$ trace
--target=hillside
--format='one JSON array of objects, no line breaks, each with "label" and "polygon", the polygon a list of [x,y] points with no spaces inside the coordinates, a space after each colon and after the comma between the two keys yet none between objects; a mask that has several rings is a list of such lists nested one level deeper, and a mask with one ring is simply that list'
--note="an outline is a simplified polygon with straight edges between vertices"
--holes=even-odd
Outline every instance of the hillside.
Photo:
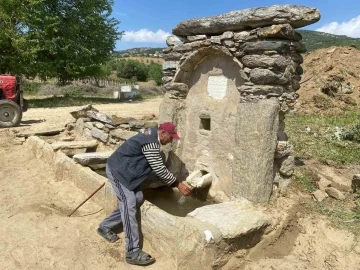
[{"label": "hillside", "polygon": [[[297,111],[301,113],[311,113],[334,114],[341,113],[347,108],[358,109],[360,104],[360,49],[360,38],[352,38],[341,35],[334,35],[321,32],[306,30],[298,30],[303,37],[303,41],[306,45],[308,52],[304,54],[304,62],[302,66],[304,70],[302,77],[301,89],[298,91],[299,97],[296,107]],[[135,48],[116,52],[117,57],[124,57],[137,60],[146,64],[153,62],[161,64],[165,61],[161,57],[163,48]]]},{"label": "hillside", "polygon": [[359,93],[360,95],[360,51],[352,47],[330,47],[332,48],[319,49],[305,54],[302,66],[304,70],[301,87],[298,92],[299,96],[298,102],[295,109],[302,113],[315,113],[332,114],[341,113],[342,111],[351,107],[354,109],[359,108],[360,100]]},{"label": "hillside", "polygon": [[313,31],[309,30],[297,30],[297,32],[301,33],[302,37],[303,37],[302,42],[304,42],[308,51],[313,51],[317,49],[323,48],[327,48],[333,46],[355,46],[360,49],[360,38],[353,38],[342,35],[335,35],[322,32]]},{"label": "hillside", "polygon": [[[322,48],[327,48],[333,46],[355,46],[360,49],[360,38],[354,38],[348,37],[344,35],[335,35],[322,32],[313,31],[309,30],[297,30],[303,37],[303,41],[306,45],[308,51],[311,51]],[[158,48],[144,47],[142,48],[131,48],[131,49],[115,51],[112,55],[119,57],[130,57],[128,56],[136,57],[134,56],[141,57],[143,56],[148,57],[162,57],[162,50],[165,48]]]},{"label": "hillside", "polygon": [[131,49],[115,51],[113,54],[113,56],[121,57],[138,56],[157,57],[162,57],[162,50],[165,48],[158,48],[144,47],[142,48],[131,48]]},{"label": "hillside", "polygon": [[147,64],[155,63],[163,65],[162,64],[166,61],[163,58],[157,57],[138,56],[131,56],[124,58],[127,59],[136,60],[142,63]]}]

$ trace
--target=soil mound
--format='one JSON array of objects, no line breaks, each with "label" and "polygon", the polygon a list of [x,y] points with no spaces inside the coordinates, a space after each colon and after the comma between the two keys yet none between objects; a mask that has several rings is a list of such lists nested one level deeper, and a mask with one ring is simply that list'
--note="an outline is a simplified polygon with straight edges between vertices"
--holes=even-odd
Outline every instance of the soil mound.
[{"label": "soil mound", "polygon": [[302,78],[301,87],[298,92],[299,98],[295,108],[300,113],[311,114],[315,113],[328,114],[338,114],[351,107],[354,109],[359,108],[360,100],[360,51],[354,47],[329,47],[331,48],[320,49],[310,52],[304,55],[304,62],[302,65],[304,71]]}]

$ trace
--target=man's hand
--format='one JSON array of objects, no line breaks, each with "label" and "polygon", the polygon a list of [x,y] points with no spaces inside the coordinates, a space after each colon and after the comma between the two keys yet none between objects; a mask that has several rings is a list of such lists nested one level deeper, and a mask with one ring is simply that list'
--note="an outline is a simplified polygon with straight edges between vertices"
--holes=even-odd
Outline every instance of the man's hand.
[{"label": "man's hand", "polygon": [[192,191],[190,187],[187,185],[181,182],[180,181],[177,187],[180,192],[184,195],[186,196],[190,195],[191,191]]}]

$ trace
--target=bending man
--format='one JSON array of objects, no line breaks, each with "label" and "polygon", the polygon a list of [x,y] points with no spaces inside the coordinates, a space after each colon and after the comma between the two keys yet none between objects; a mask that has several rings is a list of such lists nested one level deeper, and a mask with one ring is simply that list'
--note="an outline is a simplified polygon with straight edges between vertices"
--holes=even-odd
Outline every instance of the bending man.
[{"label": "bending man", "polygon": [[191,190],[188,186],[178,181],[174,176],[165,166],[160,153],[160,144],[165,145],[169,143],[174,139],[180,139],[176,131],[176,126],[169,121],[159,125],[159,129],[146,129],[144,133],[140,133],[132,137],[119,147],[110,157],[107,162],[106,171],[107,176],[119,200],[119,209],[116,210],[99,225],[98,233],[110,242],[116,242],[119,238],[112,229],[122,223],[125,234],[126,263],[141,265],[147,265],[156,261],[150,255],[142,251],[139,246],[139,232],[138,223],[136,217],[137,210],[142,204],[144,200],[142,192],[139,187],[140,185],[152,171],[169,186],[177,187],[182,194],[189,195]]}]

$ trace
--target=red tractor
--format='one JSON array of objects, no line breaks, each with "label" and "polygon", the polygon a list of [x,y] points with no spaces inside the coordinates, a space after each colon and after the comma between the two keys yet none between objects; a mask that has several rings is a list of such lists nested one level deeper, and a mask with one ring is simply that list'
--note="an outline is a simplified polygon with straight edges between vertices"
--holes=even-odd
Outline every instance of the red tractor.
[{"label": "red tractor", "polygon": [[8,75],[0,75],[0,128],[5,127],[11,127],[18,126],[22,118],[22,112],[25,112],[27,109],[27,101],[23,97],[23,93],[21,83],[21,77],[17,77]]}]

